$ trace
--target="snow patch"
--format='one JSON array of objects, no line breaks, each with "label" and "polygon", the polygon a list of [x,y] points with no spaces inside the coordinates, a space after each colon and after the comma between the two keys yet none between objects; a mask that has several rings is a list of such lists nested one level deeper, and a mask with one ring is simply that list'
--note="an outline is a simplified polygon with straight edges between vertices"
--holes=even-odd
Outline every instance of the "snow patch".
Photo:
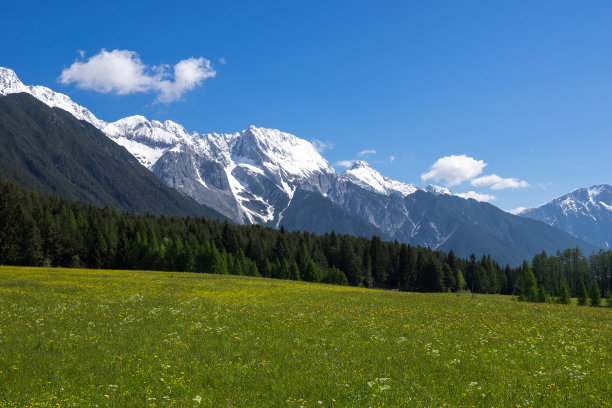
[{"label": "snow patch", "polygon": [[405,196],[412,194],[418,190],[417,188],[412,185],[403,183],[385,176],[375,170],[365,161],[356,161],[350,169],[345,171],[339,178],[353,183],[360,187],[373,192],[384,195],[398,194]]},{"label": "snow patch", "polygon": [[124,137],[118,137],[111,139],[118,144],[124,147],[143,165],[149,170],[168,149],[166,148],[160,148],[152,147],[134,140],[131,140]]}]

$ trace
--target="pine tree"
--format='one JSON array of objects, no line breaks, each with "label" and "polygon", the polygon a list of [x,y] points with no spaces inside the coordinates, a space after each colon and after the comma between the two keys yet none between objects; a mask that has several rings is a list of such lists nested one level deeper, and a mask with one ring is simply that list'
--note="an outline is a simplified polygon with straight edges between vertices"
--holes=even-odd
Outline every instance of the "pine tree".
[{"label": "pine tree", "polygon": [[304,275],[304,279],[305,281],[316,282],[321,282],[323,277],[322,272],[319,267],[315,264],[313,260],[310,260],[306,266],[306,270]]},{"label": "pine tree", "polygon": [[583,306],[587,304],[588,293],[583,281],[580,281],[579,287],[578,300],[578,305]]},{"label": "pine tree", "polygon": [[300,271],[298,265],[296,261],[294,261],[290,264],[289,275],[289,279],[297,281],[301,280],[300,277]]},{"label": "pine tree", "polygon": [[457,292],[462,292],[466,290],[467,288],[467,284],[463,276],[461,269],[459,269],[457,273]]},{"label": "pine tree", "polygon": [[290,271],[290,265],[287,259],[283,258],[282,261],[279,261],[276,270],[276,274],[275,278],[280,279],[289,279]]},{"label": "pine tree", "polygon": [[537,283],[534,275],[528,262],[525,260],[522,267],[522,272],[519,278],[518,282],[519,296],[519,300],[535,302],[537,300],[538,294]]},{"label": "pine tree", "polygon": [[266,258],[262,276],[268,278],[270,278],[274,276],[274,265],[267,259]]},{"label": "pine tree", "polygon": [[545,290],[543,285],[540,285],[538,291],[537,297],[537,301],[541,303],[546,303],[546,298],[547,298]]},{"label": "pine tree", "polygon": [[609,290],[607,294],[606,300],[606,304],[608,308],[611,308],[612,306],[612,290]]},{"label": "pine tree", "polygon": [[570,293],[568,285],[565,279],[562,283],[560,296],[558,300],[558,303],[563,304],[570,304]]},{"label": "pine tree", "polygon": [[443,269],[444,283],[444,287],[449,291],[454,290],[456,287],[455,275],[450,266],[446,263],[444,263],[442,267]]},{"label": "pine tree", "polygon": [[597,282],[594,278],[590,287],[589,296],[591,300],[591,306],[595,307],[599,307],[601,303],[601,299],[600,290]]}]

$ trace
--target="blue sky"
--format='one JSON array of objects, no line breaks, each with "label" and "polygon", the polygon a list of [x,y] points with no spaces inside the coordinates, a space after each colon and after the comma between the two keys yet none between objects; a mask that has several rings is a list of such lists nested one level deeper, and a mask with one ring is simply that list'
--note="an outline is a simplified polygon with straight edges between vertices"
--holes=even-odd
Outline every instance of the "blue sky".
[{"label": "blue sky", "polygon": [[[387,176],[420,186],[433,182],[460,193],[473,192],[496,196],[492,203],[504,209],[536,205],[576,188],[612,181],[612,1],[548,1],[317,2],[152,2],[13,2],[2,4],[3,40],[0,49],[0,65],[14,69],[24,83],[44,85],[64,93],[108,122],[136,113],[158,120],[171,119],[197,132],[233,132],[253,125],[280,129],[306,139],[327,142],[331,147],[322,154],[333,164],[363,158]],[[205,58],[215,75],[161,103],[161,88],[117,95],[117,89],[107,93],[79,88],[79,82],[60,83],[62,72],[76,62],[85,63],[103,50],[128,50],[137,55],[151,77],[155,74],[151,67],[172,66],[183,60]],[[465,180],[449,182],[449,170],[465,171]]]}]

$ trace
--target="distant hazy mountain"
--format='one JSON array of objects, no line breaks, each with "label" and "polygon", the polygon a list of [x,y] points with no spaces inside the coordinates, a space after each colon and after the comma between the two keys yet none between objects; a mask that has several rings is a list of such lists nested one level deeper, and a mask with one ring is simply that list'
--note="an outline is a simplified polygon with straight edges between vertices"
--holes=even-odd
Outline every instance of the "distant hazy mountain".
[{"label": "distant hazy mountain", "polygon": [[227,134],[206,134],[190,133],[178,123],[151,121],[142,116],[131,116],[109,124],[65,96],[43,87],[23,85],[12,70],[0,67],[0,94],[27,92],[47,105],[61,108],[103,132],[112,141],[126,148],[138,161],[166,184],[218,212],[236,223],[256,224],[322,233],[332,231],[368,236],[375,235],[436,249],[454,249],[459,256],[490,254],[500,262],[516,264],[542,250],[553,251],[579,246],[588,252],[593,247],[561,231],[538,222],[510,215],[489,204],[456,197],[447,188],[432,186],[422,189],[384,176],[362,161],[356,162],[350,169],[338,175],[310,142],[279,130],[251,127],[239,132]]},{"label": "distant hazy mountain", "polygon": [[612,186],[605,184],[584,188],[580,188],[535,208],[528,208],[517,215],[541,221],[567,232],[574,236],[584,240],[599,247],[609,249],[612,245]]},{"label": "distant hazy mountain", "polygon": [[218,213],[204,207],[193,200],[166,186],[145,168],[124,149],[111,141],[102,133],[87,122],[77,120],[74,116],[61,109],[49,107],[28,94],[20,93],[0,97],[0,177],[39,191],[59,195],[65,198],[87,202],[101,207],[110,204],[123,211],[135,213],[149,213],[182,216],[188,215],[196,216],[221,217]]}]

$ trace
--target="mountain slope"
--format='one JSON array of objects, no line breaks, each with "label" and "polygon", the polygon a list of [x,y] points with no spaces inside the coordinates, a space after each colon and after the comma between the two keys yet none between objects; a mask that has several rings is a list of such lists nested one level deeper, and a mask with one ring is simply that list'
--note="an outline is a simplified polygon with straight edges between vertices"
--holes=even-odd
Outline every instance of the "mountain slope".
[{"label": "mountain slope", "polygon": [[102,133],[87,122],[81,121],[62,109],[49,107],[28,94],[20,93],[0,97],[0,174],[9,180],[39,191],[56,194],[68,199],[83,201],[99,206],[110,204],[125,212],[218,217],[216,212],[201,206],[191,199],[164,185],[135,159],[130,153],[110,140]]},{"label": "mountain slope", "polygon": [[291,203],[283,212],[279,224],[283,225],[287,230],[302,230],[315,233],[322,234],[333,231],[342,234],[349,234],[355,236],[371,237],[375,235],[390,240],[389,236],[373,225],[357,216],[351,214],[346,211],[326,197],[315,191],[309,191],[298,189],[294,194]]},{"label": "mountain slope", "polygon": [[[447,251],[453,249],[458,256],[467,257],[472,253],[477,255],[490,254],[500,262],[516,265],[542,251],[554,252],[568,248],[579,247],[586,253],[593,251],[593,246],[564,232],[540,222],[511,215],[490,204],[471,199],[467,200],[447,193],[447,190],[434,189],[438,195],[418,189],[407,195],[400,194],[397,190],[374,189],[363,186],[361,181],[355,182],[352,177],[345,177],[341,175],[330,194],[339,205],[352,214],[367,220],[387,234],[400,241]],[[364,172],[363,167],[368,164],[358,164]],[[368,172],[376,172],[370,168]]]},{"label": "mountain slope", "polygon": [[605,184],[584,188],[580,188],[542,205],[538,207],[527,209],[517,215],[541,221],[567,232],[574,236],[591,243],[599,247],[609,249],[612,245],[612,186]]},{"label": "mountain slope", "polygon": [[446,195],[433,196],[422,193],[417,193],[409,200],[413,200],[412,208],[420,212],[421,225],[428,226],[420,231],[412,238],[425,242],[439,242],[436,248],[445,251],[454,250],[458,256],[466,257],[473,253],[477,255],[487,253],[505,263],[518,266],[525,259],[531,259],[535,254],[544,250],[551,253],[568,248],[579,247],[585,254],[595,249],[592,245],[540,222],[514,216],[488,203]]}]

